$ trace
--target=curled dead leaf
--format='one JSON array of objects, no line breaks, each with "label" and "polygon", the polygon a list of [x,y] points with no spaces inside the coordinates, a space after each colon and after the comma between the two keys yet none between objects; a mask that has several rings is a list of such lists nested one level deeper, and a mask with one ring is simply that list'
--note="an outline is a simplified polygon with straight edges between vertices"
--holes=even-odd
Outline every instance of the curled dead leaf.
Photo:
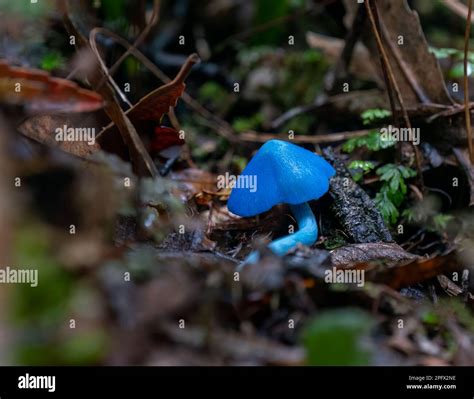
[{"label": "curled dead leaf", "polygon": [[92,91],[81,88],[73,82],[68,80],[52,77],[47,73],[41,70],[15,67],[10,66],[5,60],[0,60],[0,102],[16,105],[23,105],[28,112],[56,112],[69,113],[90,112],[98,110],[104,106],[104,101],[100,95]]}]

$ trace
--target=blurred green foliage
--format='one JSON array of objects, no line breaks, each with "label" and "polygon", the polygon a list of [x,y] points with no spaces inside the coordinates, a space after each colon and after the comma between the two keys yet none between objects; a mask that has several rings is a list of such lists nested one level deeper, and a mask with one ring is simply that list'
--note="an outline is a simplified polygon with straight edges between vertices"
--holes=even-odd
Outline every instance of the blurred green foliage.
[{"label": "blurred green foliage", "polygon": [[52,52],[49,52],[42,58],[40,68],[49,72],[64,67],[65,63],[65,59],[64,58],[59,52],[55,51],[50,51]]},{"label": "blurred green foliage", "polygon": [[419,225],[424,227],[428,231],[437,233],[442,234],[447,230],[448,225],[451,221],[455,219],[453,215],[445,214],[437,212],[439,211],[431,212],[426,212],[426,210],[422,211],[419,207],[420,205],[422,206],[423,202],[416,204],[414,207],[403,210],[402,217],[404,217],[408,223]]},{"label": "blurred green foliage", "polygon": [[[451,68],[448,72],[448,77],[452,79],[456,79],[460,78],[464,76],[464,51],[452,48],[437,48],[431,47],[430,50],[435,56],[438,59],[443,59],[447,58],[451,59],[453,64]],[[468,52],[468,75],[471,75],[474,68],[474,52]]]},{"label": "blurred green foliage", "polygon": [[48,239],[48,235],[43,232],[41,226],[29,226],[17,231],[15,243],[15,257],[14,262],[18,267],[38,269],[39,279],[38,286],[33,289],[28,285],[19,284],[15,287],[12,308],[14,321],[20,325],[33,323],[39,327],[52,327],[62,320],[68,306],[68,302],[73,290],[73,278],[61,266],[53,256]]},{"label": "blurred green foliage", "polygon": [[[284,16],[288,13],[291,4],[289,0],[257,0],[255,2],[256,10],[254,22],[254,26],[258,27],[268,22]],[[271,43],[276,44],[280,41],[283,33],[281,26],[276,26],[257,33],[252,38],[252,43],[254,45]]]},{"label": "blurred green foliage", "polygon": [[37,0],[37,3],[32,3],[31,0],[0,0],[0,12],[10,14],[14,17],[19,17],[25,19],[35,19],[39,17],[43,16],[53,10],[53,2]]},{"label": "blurred green foliage", "polygon": [[126,16],[126,2],[122,1],[112,0],[101,0],[100,3],[102,8],[103,8],[106,19],[111,20],[116,20],[125,16]]},{"label": "blurred green foliage", "polygon": [[367,336],[374,323],[370,315],[356,308],[347,308],[337,310],[327,311],[316,317],[308,324],[304,330],[302,338],[307,355],[307,362],[311,365],[319,366],[338,365],[350,366],[355,365],[366,365],[370,364],[371,356],[370,348],[364,347],[363,338]]},{"label": "blurred green foliage", "polygon": [[256,130],[264,121],[264,117],[262,113],[257,113],[249,117],[239,117],[234,120],[232,124],[233,128],[238,132],[243,132],[252,130]]},{"label": "blurred green foliage", "polygon": [[18,347],[16,353],[16,359],[19,364],[32,365],[67,365],[74,366],[98,364],[103,357],[107,349],[107,337],[104,332],[98,330],[75,333],[73,335],[64,337],[60,340],[56,340],[53,334],[36,337],[25,340]]},{"label": "blurred green foliage", "polygon": [[212,81],[207,81],[199,88],[198,95],[198,101],[203,104],[210,105],[213,109],[219,113],[224,112],[229,102],[229,98],[230,94],[225,88],[216,82]]},{"label": "blurred green foliage", "polygon": [[38,270],[38,286],[33,288],[26,284],[16,284],[12,290],[12,298],[9,317],[17,333],[12,355],[15,363],[31,365],[77,365],[98,363],[105,354],[107,341],[103,331],[99,329],[81,330],[69,329],[69,321],[73,312],[73,299],[79,285],[76,279],[62,267],[53,254],[52,241],[47,231],[40,224],[32,224],[24,226],[16,231],[14,246],[14,264],[24,268]]}]

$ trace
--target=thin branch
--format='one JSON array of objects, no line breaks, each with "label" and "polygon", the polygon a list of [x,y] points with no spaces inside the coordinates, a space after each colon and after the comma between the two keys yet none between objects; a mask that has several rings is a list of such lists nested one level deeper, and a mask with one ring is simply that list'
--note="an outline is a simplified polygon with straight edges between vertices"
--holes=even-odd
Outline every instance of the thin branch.
[{"label": "thin branch", "polygon": [[240,134],[239,136],[243,141],[256,142],[265,142],[269,140],[276,139],[298,143],[310,143],[314,144],[327,143],[332,143],[346,140],[352,138],[365,136],[370,133],[370,130],[360,130],[356,131],[340,132],[322,135],[296,135],[290,141],[287,134],[283,135],[277,134],[262,133],[250,131]]},{"label": "thin branch", "polygon": [[[406,126],[410,132],[410,137],[412,134],[411,123],[398,85],[395,78],[394,74],[384,47],[375,17],[379,20],[376,2],[366,0],[365,3],[367,11],[379,52],[382,58],[382,63],[385,67],[389,78],[397,97],[398,102],[402,111],[403,118]],[[419,179],[421,184],[423,185],[423,181],[421,165],[421,156],[411,137],[410,138],[415,156],[415,160]]]},{"label": "thin branch", "polygon": [[108,69],[105,63],[102,58],[97,46],[96,36],[100,32],[102,28],[95,27],[91,30],[89,36],[89,43],[92,50],[95,54],[97,59],[104,74],[96,89],[96,90],[100,90],[100,89],[105,81],[108,80],[124,102],[131,108],[133,106],[121,90],[118,85],[115,81],[110,74]]},{"label": "thin branch", "polygon": [[474,151],[472,139],[472,131],[470,110],[469,103],[470,105],[469,96],[469,73],[468,69],[469,65],[468,61],[469,43],[471,23],[470,23],[472,12],[472,0],[468,0],[468,11],[466,23],[465,37],[464,56],[464,98],[465,110],[466,130],[468,143],[469,155],[471,163],[474,164]]},{"label": "thin branch", "polygon": [[[442,3],[448,8],[456,14],[464,19],[466,19],[469,12],[468,7],[459,1],[457,0],[442,0]],[[470,15],[472,16],[467,20],[471,20],[471,24],[474,23],[474,16]]]},{"label": "thin branch", "polygon": [[154,0],[152,14],[149,22],[137,38],[130,48],[128,48],[122,56],[111,66],[108,73],[112,76],[120,65],[131,53],[131,48],[137,48],[143,41],[149,33],[152,28],[156,25],[159,19],[159,12],[161,0]]},{"label": "thin branch", "polygon": [[[116,123],[123,140],[127,146],[129,151],[134,171],[138,176],[149,175],[155,178],[158,174],[157,169],[133,125],[124,113],[117,100],[114,92],[112,88],[109,84],[105,84],[98,91],[104,98],[107,102],[105,110],[110,119]],[[66,0],[63,19],[66,29],[69,33],[75,36],[77,40],[76,49],[89,46],[90,44],[74,25],[69,16],[69,2]],[[100,75],[90,74],[89,78],[92,85],[96,85],[106,72],[101,65]]]},{"label": "thin branch", "polygon": [[419,86],[416,79],[408,68],[400,55],[398,50],[394,44],[392,40],[390,40],[389,34],[385,25],[380,23],[381,32],[385,41],[389,45],[395,59],[401,71],[404,75],[408,83],[417,96],[420,102],[424,104],[428,104],[432,102],[428,97],[424,91],[422,87]]},{"label": "thin branch", "polygon": [[[188,93],[184,92],[181,97],[186,104],[197,113],[208,120],[209,122],[208,126],[230,142],[238,142],[239,138],[235,133],[231,125],[227,122],[216,116],[200,104],[192,97]],[[147,57],[139,50],[131,45],[128,41],[113,32],[103,28],[96,28],[99,34],[106,35],[125,48],[133,55],[142,62],[145,67],[160,80],[164,83],[168,83],[172,80],[164,73]],[[98,136],[111,126],[109,124]]]},{"label": "thin branch", "polygon": [[379,32],[379,28],[378,24],[379,18],[375,19],[374,15],[372,11],[372,4],[368,3],[368,0],[365,4],[368,11],[369,18],[371,25],[371,27],[375,35],[376,41],[379,51],[380,62],[383,75],[387,90],[394,125],[398,125],[397,115],[398,115],[396,108],[394,94],[393,95],[394,86],[398,87],[396,84],[393,74],[389,74],[389,71],[387,67],[389,64],[383,45]]},{"label": "thin branch", "polygon": [[271,122],[271,128],[276,129],[280,128],[283,124],[299,115],[315,110],[319,105],[327,100],[327,93],[332,93],[335,83],[342,75],[347,74],[352,58],[353,52],[365,25],[366,17],[365,8],[360,7],[355,17],[350,30],[345,37],[343,48],[335,65],[329,70],[324,79],[324,86],[325,92],[322,96],[318,96],[315,100],[313,104],[297,106],[287,111]]},{"label": "thin branch", "polygon": [[341,78],[342,75],[347,74],[348,69],[351,62],[354,49],[363,31],[367,17],[366,11],[364,7],[359,7],[357,13],[354,18],[352,25],[344,40],[344,46],[335,65],[327,74],[324,79],[325,92],[332,93],[336,81]]}]

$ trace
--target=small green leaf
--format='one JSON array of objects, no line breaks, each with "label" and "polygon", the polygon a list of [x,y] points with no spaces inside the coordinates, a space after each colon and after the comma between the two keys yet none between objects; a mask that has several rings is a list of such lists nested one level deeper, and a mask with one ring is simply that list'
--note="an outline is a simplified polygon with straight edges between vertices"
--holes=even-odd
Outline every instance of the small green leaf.
[{"label": "small green leaf", "polygon": [[51,52],[47,54],[42,58],[40,68],[49,72],[50,72],[56,69],[63,67],[65,63],[65,61],[61,54],[57,52]]},{"label": "small green leaf", "polygon": [[353,138],[346,141],[342,147],[343,152],[351,153],[354,149],[362,147],[366,147],[369,151],[378,151],[394,146],[397,142],[394,140],[387,140],[383,139],[379,131],[375,130],[364,136]]},{"label": "small green leaf", "polygon": [[388,197],[387,193],[382,191],[377,194],[375,198],[375,202],[383,217],[385,222],[388,224],[395,224],[399,216],[399,212],[397,208],[394,204]]},{"label": "small green leaf", "polygon": [[391,116],[392,114],[389,110],[383,109],[370,109],[365,111],[361,114],[361,118],[364,125],[369,125],[381,120],[383,120]]},{"label": "small green leaf", "polygon": [[408,179],[416,176],[417,174],[418,173],[414,170],[410,168],[400,165],[399,164],[398,168],[401,173],[403,177],[403,178]]},{"label": "small green leaf", "polygon": [[453,217],[452,215],[442,214],[438,214],[433,217],[433,230],[440,232],[442,232],[446,230],[448,224],[452,219],[453,221]]},{"label": "small green leaf", "polygon": [[374,169],[375,166],[373,162],[370,161],[356,160],[350,163],[348,167],[350,168],[348,169],[361,169],[365,172],[367,172],[373,169]]},{"label": "small green leaf", "polygon": [[352,161],[349,165],[348,168],[353,171],[353,175],[352,176],[354,180],[354,181],[358,181],[362,179],[363,175],[369,172],[375,168],[375,167],[374,163],[369,161],[355,160],[356,161]]}]

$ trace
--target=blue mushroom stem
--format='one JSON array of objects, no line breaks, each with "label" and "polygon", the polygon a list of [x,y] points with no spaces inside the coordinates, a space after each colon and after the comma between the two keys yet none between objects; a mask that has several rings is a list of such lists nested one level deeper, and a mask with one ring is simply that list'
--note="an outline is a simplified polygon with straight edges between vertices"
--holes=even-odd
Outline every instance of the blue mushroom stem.
[{"label": "blue mushroom stem", "polygon": [[[290,206],[292,213],[295,217],[298,225],[299,230],[294,233],[276,240],[269,244],[269,248],[278,256],[284,256],[289,251],[294,248],[299,244],[310,246],[316,242],[318,235],[318,228],[316,219],[308,203],[304,203]],[[258,251],[254,251],[245,259],[244,264],[251,263],[256,263],[259,259],[260,256]]]},{"label": "blue mushroom stem", "polygon": [[269,244],[269,248],[278,256],[282,256],[299,244],[310,246],[316,242],[318,235],[318,226],[314,215],[309,205],[306,203],[295,205],[290,205],[291,210],[296,219],[299,230],[294,233],[276,240]]}]

